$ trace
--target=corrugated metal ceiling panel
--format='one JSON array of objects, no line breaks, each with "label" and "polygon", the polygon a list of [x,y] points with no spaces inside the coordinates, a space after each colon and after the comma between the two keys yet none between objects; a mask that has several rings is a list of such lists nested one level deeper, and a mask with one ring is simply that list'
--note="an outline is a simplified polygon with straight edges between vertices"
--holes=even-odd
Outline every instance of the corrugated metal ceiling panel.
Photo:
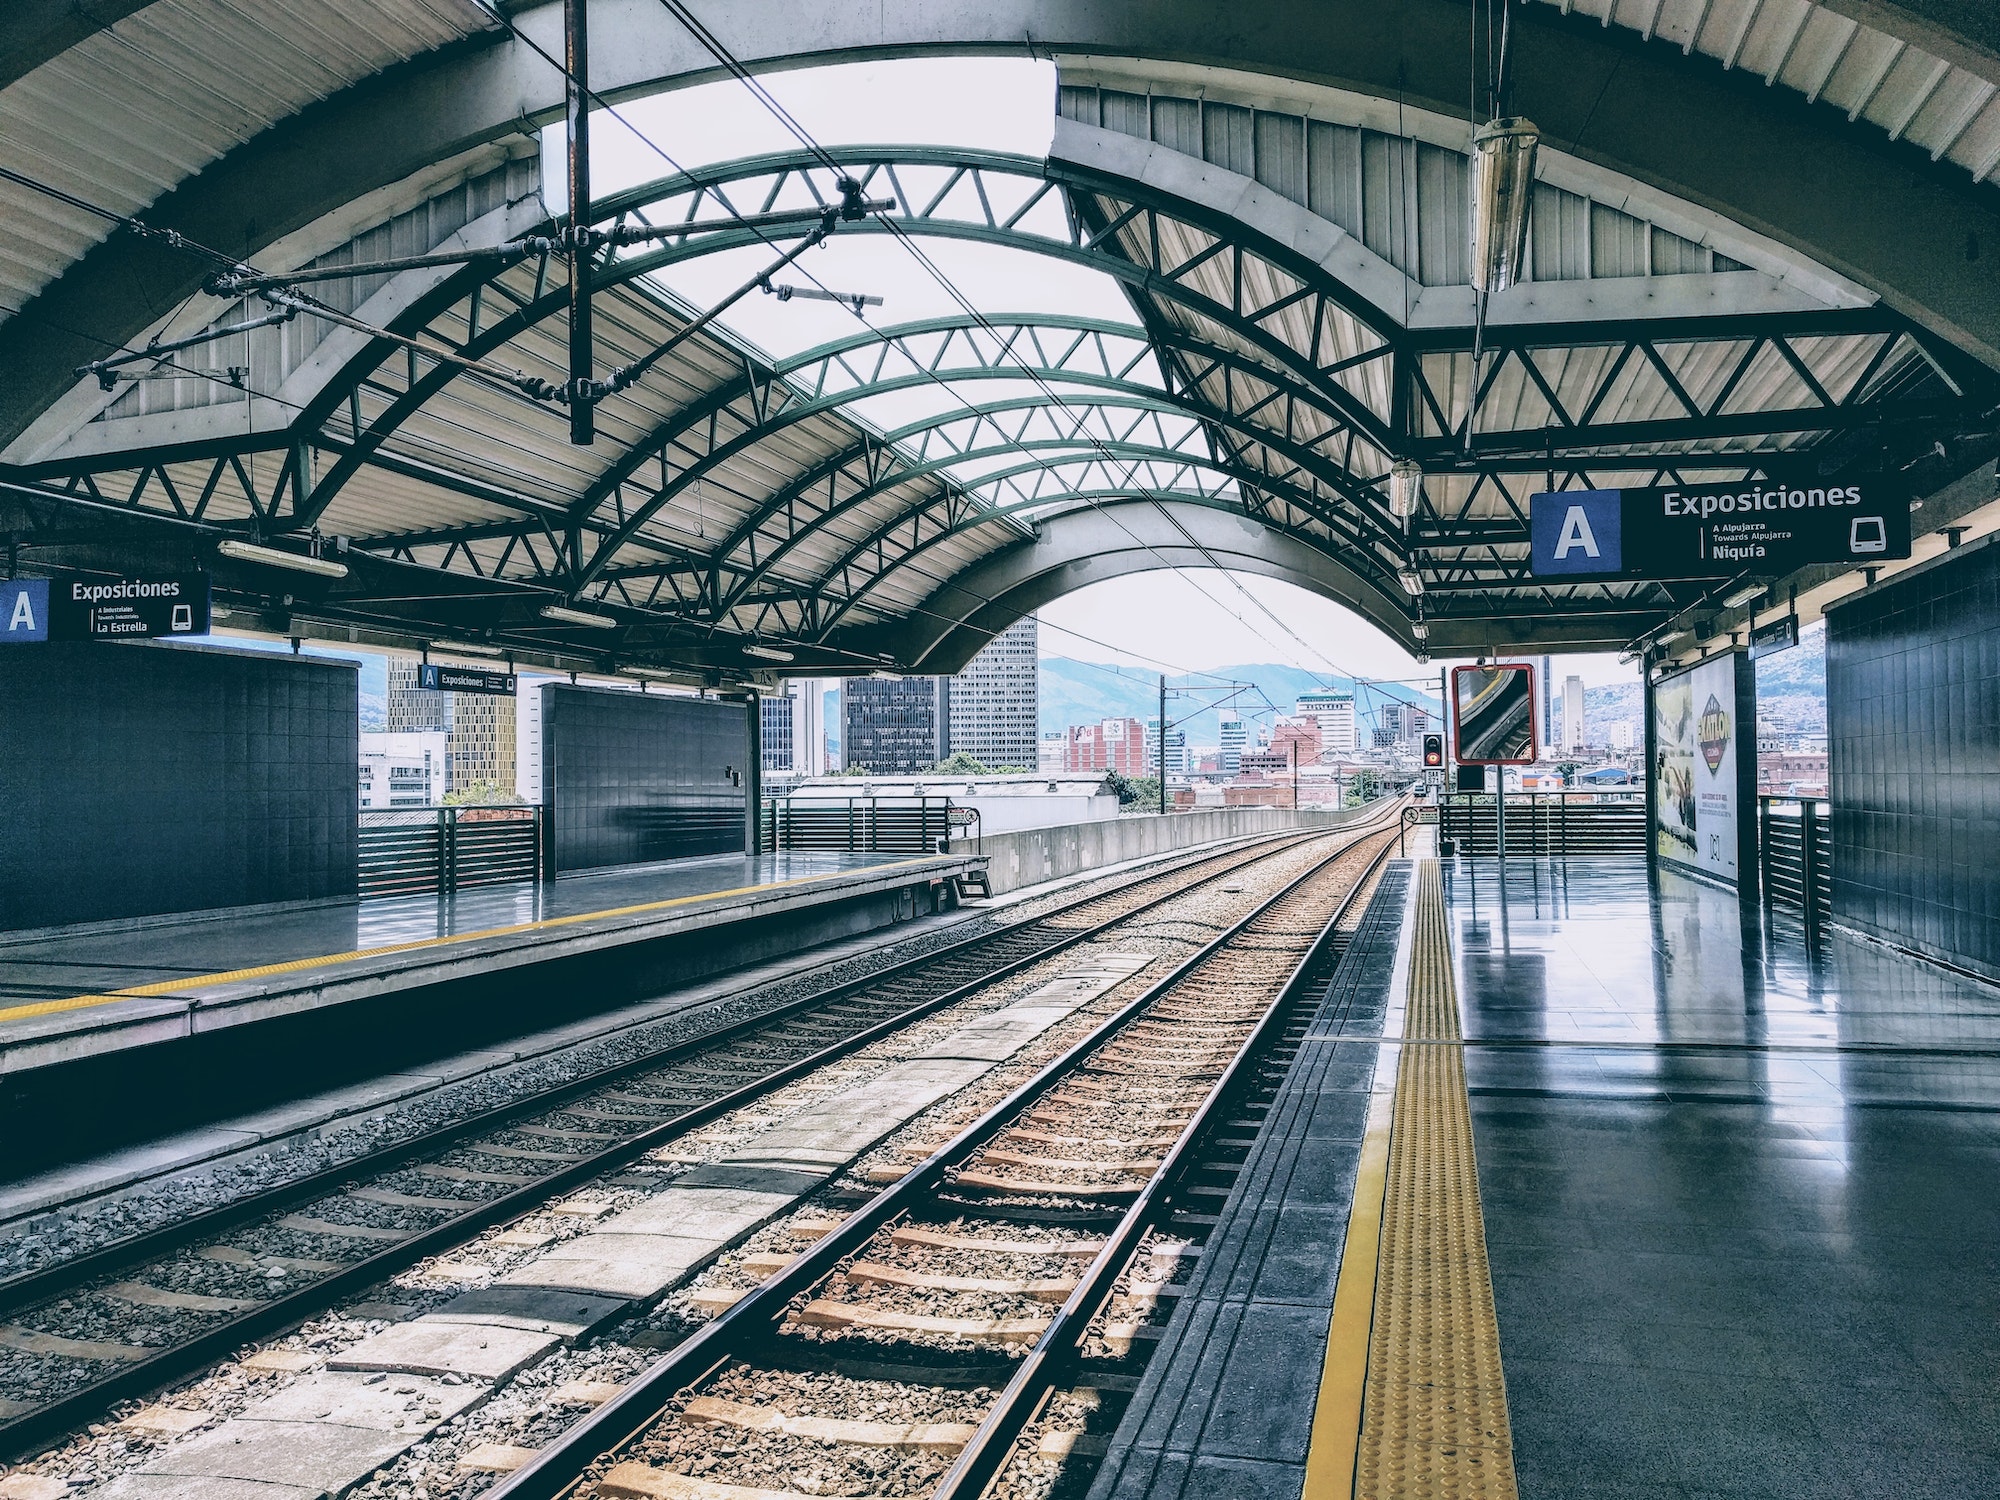
[{"label": "corrugated metal ceiling panel", "polygon": [[[64,52],[0,92],[0,131],[10,166],[112,211],[135,215],[180,182],[272,124],[390,65],[496,25],[477,0],[345,0],[341,5],[302,5],[286,0],[158,0]],[[37,232],[9,232],[13,254],[0,262],[0,315],[10,315],[109,232],[109,222],[12,184],[0,184],[0,218]]]}]

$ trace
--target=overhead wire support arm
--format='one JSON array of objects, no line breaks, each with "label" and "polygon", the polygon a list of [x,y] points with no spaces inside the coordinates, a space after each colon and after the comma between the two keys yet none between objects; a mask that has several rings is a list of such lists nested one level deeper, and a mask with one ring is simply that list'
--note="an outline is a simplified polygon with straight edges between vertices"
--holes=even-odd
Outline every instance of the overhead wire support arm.
[{"label": "overhead wire support arm", "polygon": [[[285,307],[273,313],[224,327],[206,329],[178,340],[149,342],[143,349],[90,362],[74,369],[76,379],[94,375],[103,390],[111,391],[124,367],[141,362],[166,362],[172,354],[226,337],[292,321],[300,309],[296,307]],[[179,370],[176,366],[177,374],[195,378],[220,378],[209,372]]]}]

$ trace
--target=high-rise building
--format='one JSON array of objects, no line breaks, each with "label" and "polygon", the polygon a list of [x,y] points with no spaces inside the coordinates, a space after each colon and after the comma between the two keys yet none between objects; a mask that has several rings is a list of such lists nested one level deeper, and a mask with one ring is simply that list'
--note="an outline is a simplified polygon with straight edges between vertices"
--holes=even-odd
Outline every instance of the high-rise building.
[{"label": "high-rise building", "polygon": [[1319,725],[1323,749],[1342,755],[1352,755],[1356,747],[1355,705],[1353,692],[1326,691],[1299,695],[1295,705],[1296,716],[1313,718]]},{"label": "high-rise building", "polygon": [[789,774],[794,771],[798,737],[797,726],[799,701],[789,693],[760,695],[758,699],[762,770],[768,774]]},{"label": "high-rise building", "polygon": [[1234,775],[1240,770],[1242,754],[1247,746],[1248,736],[1245,721],[1240,718],[1225,715],[1219,719],[1219,745],[1220,767],[1224,773]]},{"label": "high-rise building", "polygon": [[497,795],[504,795],[516,788],[517,700],[497,695],[437,692],[419,687],[419,660],[395,655],[388,660],[385,702],[385,732],[395,734],[443,731],[448,743],[448,764],[443,791],[458,792],[484,783]]},{"label": "high-rise building", "polygon": [[1139,720],[1132,718],[1112,718],[1093,724],[1069,727],[1063,770],[1074,773],[1116,771],[1127,776],[1146,776],[1153,770],[1147,762],[1146,730]]},{"label": "high-rise building", "polygon": [[[1167,734],[1166,753],[1166,770],[1169,775],[1185,775],[1187,770],[1187,746],[1184,730],[1170,726]],[[1146,720],[1146,763],[1149,773],[1157,773],[1160,767],[1159,720],[1156,715]]]},{"label": "high-rise building", "polygon": [[925,772],[952,753],[949,678],[933,676],[897,677],[868,677],[845,679],[841,688],[843,764],[877,775],[911,775]]},{"label": "high-rise building", "polygon": [[1584,684],[1578,675],[1569,675],[1565,681],[1562,697],[1562,719],[1560,744],[1565,751],[1581,750],[1585,743]]},{"label": "high-rise building", "polygon": [[798,775],[819,776],[828,772],[825,699],[830,686],[825,679],[801,678],[787,681],[786,693],[794,701],[792,770]]},{"label": "high-rise building", "polygon": [[506,696],[478,694],[449,694],[453,701],[449,740],[452,791],[461,791],[478,787],[488,788],[487,796],[503,800],[513,793],[517,777],[515,699]]},{"label": "high-rise building", "polygon": [[990,768],[1035,766],[1038,704],[1038,631],[1036,617],[1030,614],[993,638],[950,682],[950,720],[952,752],[965,752]]}]

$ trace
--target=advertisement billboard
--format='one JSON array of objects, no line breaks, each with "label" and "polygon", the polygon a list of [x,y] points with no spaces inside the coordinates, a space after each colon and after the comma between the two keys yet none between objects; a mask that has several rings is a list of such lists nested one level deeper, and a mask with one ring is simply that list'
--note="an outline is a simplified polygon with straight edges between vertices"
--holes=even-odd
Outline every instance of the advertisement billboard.
[{"label": "advertisement billboard", "polygon": [[1733,651],[1654,682],[1649,693],[1653,723],[1652,818],[1655,857],[1736,885],[1754,865],[1754,787],[1755,763],[1754,689],[1746,657]]},{"label": "advertisement billboard", "polygon": [[1533,669],[1528,664],[1458,667],[1452,672],[1456,759],[1463,764],[1492,765],[1527,764],[1536,759]]},{"label": "advertisement billboard", "polygon": [[1911,556],[1909,495],[1885,479],[1834,485],[1790,485],[1768,481],[1537,493],[1530,496],[1531,573],[1536,577],[1669,579],[1748,574],[1779,575],[1810,564],[1869,564]]}]

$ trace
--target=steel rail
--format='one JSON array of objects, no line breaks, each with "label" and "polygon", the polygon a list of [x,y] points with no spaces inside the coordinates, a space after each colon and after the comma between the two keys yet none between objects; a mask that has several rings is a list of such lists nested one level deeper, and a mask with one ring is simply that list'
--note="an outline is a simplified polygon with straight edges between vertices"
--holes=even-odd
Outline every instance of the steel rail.
[{"label": "steel rail", "polygon": [[0,1421],[0,1453],[15,1455],[87,1421],[111,1403],[153,1390],[247,1342],[297,1324],[348,1292],[374,1284],[437,1251],[537,1205],[921,1018],[1256,861],[1335,830],[1282,833],[1208,856],[1195,856],[1117,887],[787,1002],[777,1008],[493,1109],[90,1253],[0,1284],[0,1315],[57,1298],[98,1277],[173,1253],[206,1237],[336,1191],[344,1184],[388,1170],[614,1083],[770,1030],[842,1000],[1008,938],[1136,886],[1215,866],[1195,878],[997,966],[614,1144],[409,1237],[47,1403]]},{"label": "steel rail", "polygon": [[[1384,856],[1395,831],[1372,823],[1151,984],[916,1166],[672,1351],[483,1497],[487,1500],[560,1500],[597,1463],[632,1444],[657,1422],[673,1396],[703,1380],[729,1358],[767,1342],[797,1297],[830,1275],[886,1225],[940,1187],[947,1175],[1111,1039],[1235,941],[1258,920],[1371,836],[1384,839]],[[1045,1352],[1059,1327],[1073,1335],[1089,1323],[1074,1310],[1101,1302],[1124,1264],[1111,1258],[1112,1243],[1133,1245],[1138,1204],[1155,1211],[1163,1201],[1163,1165],[1114,1233],[1034,1350]],[[1252,1041],[1261,1039],[1272,1016],[1280,1012],[1297,977],[1297,971],[1279,991],[1223,1078],[1233,1081]],[[1213,1087],[1166,1162],[1185,1164],[1189,1144],[1212,1117],[1218,1094]],[[1348,908],[1352,891],[1307,952],[1317,953]],[[1358,892],[1383,856],[1379,854],[1354,884]],[[979,1430],[1003,1417],[998,1405]],[[1035,1367],[1043,1372],[1055,1367],[1046,1356]]]}]

